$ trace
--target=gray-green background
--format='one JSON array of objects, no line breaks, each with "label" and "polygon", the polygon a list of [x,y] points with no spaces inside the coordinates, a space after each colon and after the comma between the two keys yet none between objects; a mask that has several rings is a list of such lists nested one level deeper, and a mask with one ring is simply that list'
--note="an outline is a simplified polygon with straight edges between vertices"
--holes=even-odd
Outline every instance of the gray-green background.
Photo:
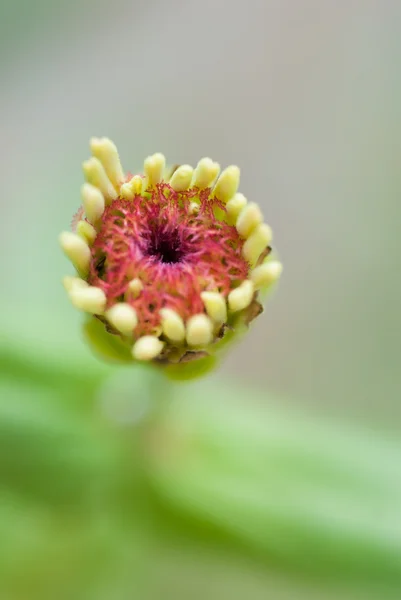
[{"label": "gray-green background", "polygon": [[[30,411],[60,385],[68,397],[78,398],[82,385],[67,383],[82,361],[82,373],[99,368],[80,339],[80,317],[70,307],[60,281],[71,270],[56,241],[80,203],[81,163],[89,155],[88,138],[105,135],[116,141],[125,170],[137,171],[146,155],[161,150],[170,162],[195,164],[203,156],[210,156],[224,166],[233,163],[241,167],[241,192],[261,205],[275,235],[275,244],[285,267],[282,280],[266,311],[207,384],[207,394],[219,406],[221,389],[227,398],[242,388],[241,405],[257,423],[260,406],[283,406],[296,424],[298,414],[312,422],[312,438],[320,430],[319,417],[341,434],[350,426],[365,431],[364,443],[349,452],[375,457],[380,428],[399,436],[401,383],[400,310],[401,5],[394,0],[169,0],[96,2],[89,0],[67,2],[0,0],[0,240],[2,369],[0,390],[7,415],[10,405],[31,424]],[[159,598],[165,593],[178,598],[218,598],[227,593],[252,599],[314,597],[315,592],[290,576],[267,571],[251,558],[240,559],[215,544],[177,541],[175,527],[156,510],[163,532],[155,541],[145,532],[141,543],[151,544],[158,567],[154,591],[116,591],[114,578],[86,598]],[[372,505],[369,521],[373,529],[386,512],[400,514],[398,454],[383,460],[377,474],[394,465],[388,481],[397,486],[398,494],[382,485],[383,502]],[[16,479],[28,484],[31,467],[24,454],[9,454],[7,417],[0,438],[6,456],[18,456],[22,460]],[[13,532],[17,579],[24,576],[25,555],[34,556],[38,549],[25,540],[20,547]],[[2,566],[10,574],[0,556],[0,598],[27,598],[12,582],[2,588]],[[269,497],[270,474],[261,458],[254,481],[267,480],[261,498]],[[16,465],[0,470],[0,499],[8,498],[8,477]],[[249,528],[246,501],[233,521],[244,534]],[[203,497],[197,486],[208,469],[195,460],[194,498]],[[49,559],[45,554],[26,576],[38,581]],[[326,491],[343,517],[332,474]],[[389,526],[387,541],[400,538],[399,518]],[[31,456],[30,438],[18,432],[18,446]],[[284,457],[284,474],[292,484],[297,475],[297,460],[290,470]],[[38,440],[47,439],[43,455],[53,456],[54,443],[38,432]],[[223,463],[220,476],[228,477],[224,490],[230,489],[231,470]],[[26,531],[37,531],[37,517],[30,515]],[[57,576],[49,598],[61,597]],[[238,442],[259,455],[250,438]],[[201,404],[203,383],[193,385]],[[248,489],[239,477],[232,490]],[[339,470],[343,472],[349,462],[345,451]],[[66,591],[65,598],[78,598],[77,591]],[[44,365],[30,368],[40,354]],[[220,506],[220,501],[209,496],[210,507]],[[382,486],[371,474],[371,489]],[[264,530],[268,540],[274,517]],[[99,373],[99,380],[110,376],[108,370]],[[30,502],[29,492],[23,492],[24,502]],[[316,544],[310,556],[320,556]],[[288,564],[277,549],[280,564]],[[251,460],[244,471],[253,473]],[[54,475],[43,475],[51,485]],[[45,598],[40,585],[37,598]],[[16,385],[24,378],[23,391]]]}]

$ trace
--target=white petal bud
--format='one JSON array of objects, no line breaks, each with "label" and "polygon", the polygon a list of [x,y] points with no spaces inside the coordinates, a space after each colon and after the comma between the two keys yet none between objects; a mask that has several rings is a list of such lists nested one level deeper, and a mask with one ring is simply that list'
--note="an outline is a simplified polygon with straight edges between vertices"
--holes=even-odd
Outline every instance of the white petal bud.
[{"label": "white petal bud", "polygon": [[84,210],[87,218],[93,225],[96,225],[100,219],[104,211],[105,205],[105,200],[103,195],[101,191],[96,187],[89,183],[85,183],[81,188],[81,195],[82,197]]},{"label": "white petal bud", "polygon": [[217,177],[220,171],[220,165],[209,158],[202,158],[198,163],[193,176],[192,182],[192,186],[198,187],[202,189],[209,187],[213,184]]},{"label": "white petal bud", "polygon": [[90,145],[93,155],[99,159],[103,166],[107,175],[114,187],[118,188],[118,187],[124,179],[124,175],[116,146],[110,139],[104,137],[102,138],[92,138],[90,141]]},{"label": "white petal bud", "polygon": [[162,330],[164,334],[173,342],[182,342],[185,338],[185,326],[183,321],[176,311],[167,308],[163,308],[160,312],[162,320],[161,319]]},{"label": "white petal bud", "polygon": [[76,230],[77,234],[85,241],[86,241],[90,247],[94,242],[96,238],[97,233],[95,229],[91,224],[84,220],[80,220],[77,225]]},{"label": "white petal bud", "polygon": [[103,194],[106,204],[109,204],[113,200],[117,198],[117,193],[107,175],[102,163],[96,157],[92,157],[83,163],[83,170],[87,182],[98,188]]},{"label": "white petal bud", "polygon": [[240,286],[230,292],[228,296],[228,303],[230,311],[235,312],[245,309],[249,306],[253,298],[254,291],[254,287],[253,282],[249,280],[244,280],[240,285]]},{"label": "white petal bud", "polygon": [[78,277],[74,276],[65,276],[63,279],[63,285],[66,291],[69,292],[75,287],[88,287],[88,283],[82,279]]},{"label": "white petal bud", "polygon": [[138,322],[137,315],[135,309],[127,303],[121,302],[112,306],[111,308],[107,310],[105,315],[111,325],[124,335],[131,335]]},{"label": "white petal bud", "polygon": [[239,185],[240,175],[240,169],[236,166],[232,165],[223,170],[214,188],[213,192],[216,197],[223,202],[227,202],[234,196],[237,191]]},{"label": "white petal bud", "polygon": [[204,346],[210,343],[213,338],[213,324],[210,318],[204,314],[198,314],[189,318],[186,329],[187,329],[186,334],[187,343],[191,346]]},{"label": "white petal bud", "polygon": [[266,287],[272,284],[280,278],[283,269],[282,265],[279,261],[275,261],[271,260],[258,266],[251,272],[250,276],[256,290]]},{"label": "white petal bud", "polygon": [[172,175],[170,180],[170,184],[173,189],[178,192],[187,190],[191,184],[193,173],[193,168],[189,165],[182,165],[178,167]]},{"label": "white petal bud", "polygon": [[136,299],[140,294],[143,288],[143,284],[141,280],[139,278],[135,278],[129,282],[126,294],[126,297],[129,298]]},{"label": "white petal bud", "polygon": [[144,164],[144,171],[148,178],[149,185],[152,186],[162,181],[163,175],[165,168],[166,161],[164,155],[160,153],[155,154],[145,159]]},{"label": "white petal bud", "polygon": [[138,339],[134,345],[132,351],[133,357],[138,360],[145,361],[151,360],[157,357],[161,352],[165,344],[155,336],[147,335]]},{"label": "white petal bud", "polygon": [[245,238],[248,238],[252,232],[256,229],[256,227],[262,223],[263,217],[261,211],[259,207],[256,203],[248,203],[242,210],[238,217],[236,225],[237,230],[240,235]]},{"label": "white petal bud", "polygon": [[260,255],[272,241],[272,231],[270,227],[266,224],[259,224],[249,237],[244,244],[243,249],[243,255],[246,260],[251,264],[251,266],[255,265]]},{"label": "white petal bud", "polygon": [[217,323],[224,323],[227,319],[227,308],[225,298],[218,292],[206,291],[201,293],[201,297],[205,305],[206,310],[209,316]]},{"label": "white petal bud", "polygon": [[89,268],[91,256],[90,249],[86,241],[83,240],[78,234],[71,232],[63,232],[59,237],[59,241],[62,249],[77,270],[82,276],[86,277],[89,271]]},{"label": "white petal bud", "polygon": [[241,211],[247,204],[247,199],[242,193],[238,192],[226,203],[227,216],[227,220],[231,226],[235,224],[239,215]]},{"label": "white petal bud", "polygon": [[79,287],[75,286],[69,291],[69,296],[74,307],[80,310],[93,314],[103,314],[106,303],[106,297],[104,293],[100,288],[91,286],[85,287]]},{"label": "white petal bud", "polygon": [[121,196],[126,199],[131,200],[137,195],[141,195],[143,188],[144,179],[139,175],[134,175],[130,181],[123,184],[120,189]]}]

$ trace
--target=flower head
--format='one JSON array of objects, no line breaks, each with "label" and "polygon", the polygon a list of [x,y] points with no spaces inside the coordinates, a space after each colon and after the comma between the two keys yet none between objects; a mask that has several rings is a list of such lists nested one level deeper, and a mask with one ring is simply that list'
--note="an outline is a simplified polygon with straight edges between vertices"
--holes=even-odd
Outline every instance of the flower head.
[{"label": "flower head", "polygon": [[214,353],[219,346],[261,312],[258,292],[275,282],[281,274],[281,264],[270,257],[271,229],[265,224],[257,204],[248,202],[238,190],[240,172],[238,167],[230,166],[221,172],[219,165],[208,158],[201,159],[195,169],[187,165],[167,168],[163,154],[156,154],[145,159],[143,174],[124,175],[115,145],[106,138],[92,138],[91,143],[92,157],[83,164],[86,181],[82,187],[82,206],[73,220],[71,232],[63,232],[60,237],[62,249],[76,268],[77,276],[64,278],[64,284],[74,306],[92,316],[92,325],[101,326],[108,342],[118,339],[119,348],[133,360],[151,360],[167,365],[203,360]]}]

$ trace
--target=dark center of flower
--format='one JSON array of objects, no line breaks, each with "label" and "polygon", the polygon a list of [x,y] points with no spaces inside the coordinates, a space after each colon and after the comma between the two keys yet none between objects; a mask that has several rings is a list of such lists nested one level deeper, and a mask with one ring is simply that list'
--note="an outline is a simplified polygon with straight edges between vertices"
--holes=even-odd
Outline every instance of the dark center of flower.
[{"label": "dark center of flower", "polygon": [[148,255],[154,257],[162,263],[173,264],[181,262],[184,254],[178,230],[167,231],[157,226],[153,231],[149,240],[148,250]]}]

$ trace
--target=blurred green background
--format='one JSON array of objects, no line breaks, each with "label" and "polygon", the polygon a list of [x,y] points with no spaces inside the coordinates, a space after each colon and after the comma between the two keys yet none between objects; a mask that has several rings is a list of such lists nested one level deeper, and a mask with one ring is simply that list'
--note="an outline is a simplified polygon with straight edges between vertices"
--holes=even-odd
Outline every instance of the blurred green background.
[{"label": "blurred green background", "polygon": [[[1,182],[0,453],[0,600],[67,599],[250,598],[398,598],[401,594],[400,291],[400,206],[401,5],[394,1],[243,0],[72,2],[0,0],[0,178]],[[59,231],[66,229],[80,202],[81,162],[88,156],[90,136],[109,136],[117,143],[125,169],[136,171],[146,155],[161,150],[171,163],[193,163],[206,154],[223,164],[237,163],[242,169],[241,192],[261,204],[285,268],[283,278],[265,313],[216,374],[201,382],[175,386],[147,370],[115,368],[98,363],[79,336],[81,317],[70,308],[60,281],[71,269],[56,245]]]}]

